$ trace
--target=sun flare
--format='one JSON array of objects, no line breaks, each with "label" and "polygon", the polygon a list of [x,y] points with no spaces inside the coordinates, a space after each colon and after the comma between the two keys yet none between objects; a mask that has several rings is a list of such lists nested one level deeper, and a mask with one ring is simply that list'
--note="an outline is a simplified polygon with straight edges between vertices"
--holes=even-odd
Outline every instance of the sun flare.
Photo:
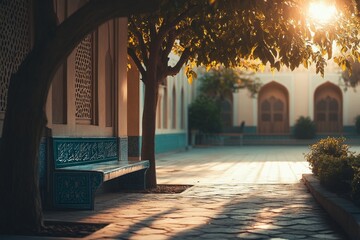
[{"label": "sun flare", "polygon": [[337,12],[336,6],[325,3],[327,2],[322,1],[320,2],[314,2],[310,3],[309,8],[309,15],[312,20],[320,24],[325,24],[330,22],[336,16]]}]

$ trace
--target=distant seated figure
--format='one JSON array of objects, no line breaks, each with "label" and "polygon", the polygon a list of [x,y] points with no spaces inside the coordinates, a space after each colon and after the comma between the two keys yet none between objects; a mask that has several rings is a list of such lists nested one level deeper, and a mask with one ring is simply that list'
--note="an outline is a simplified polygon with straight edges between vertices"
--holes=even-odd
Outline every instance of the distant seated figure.
[{"label": "distant seated figure", "polygon": [[242,121],[240,126],[239,129],[239,133],[243,133],[244,131],[245,121]]}]

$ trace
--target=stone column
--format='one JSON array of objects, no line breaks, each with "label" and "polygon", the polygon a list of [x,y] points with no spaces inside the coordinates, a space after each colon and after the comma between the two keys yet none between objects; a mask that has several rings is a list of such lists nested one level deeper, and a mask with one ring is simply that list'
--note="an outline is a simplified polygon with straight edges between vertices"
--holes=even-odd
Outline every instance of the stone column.
[{"label": "stone column", "polygon": [[127,90],[128,86],[127,79],[127,18],[119,18],[116,23],[116,41],[117,45],[116,52],[116,68],[117,90],[117,127],[116,132],[119,139],[119,156],[121,160],[128,160],[128,134],[127,127],[128,119],[127,121],[128,101],[128,95]]}]

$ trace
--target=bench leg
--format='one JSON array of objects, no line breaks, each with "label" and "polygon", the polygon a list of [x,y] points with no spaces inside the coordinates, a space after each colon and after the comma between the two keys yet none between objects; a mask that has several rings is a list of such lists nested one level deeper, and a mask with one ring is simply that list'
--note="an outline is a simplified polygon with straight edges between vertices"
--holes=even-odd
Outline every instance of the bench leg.
[{"label": "bench leg", "polygon": [[147,169],[143,169],[138,171],[124,175],[120,177],[119,176],[119,181],[120,189],[124,189],[131,190],[131,189],[136,190],[141,190],[146,188],[146,173]]},{"label": "bench leg", "polygon": [[94,210],[94,201],[95,193],[98,187],[102,184],[103,180],[103,176],[101,173],[93,172],[72,172],[61,171],[57,172],[54,172],[53,179],[53,207],[57,209],[73,209]]}]

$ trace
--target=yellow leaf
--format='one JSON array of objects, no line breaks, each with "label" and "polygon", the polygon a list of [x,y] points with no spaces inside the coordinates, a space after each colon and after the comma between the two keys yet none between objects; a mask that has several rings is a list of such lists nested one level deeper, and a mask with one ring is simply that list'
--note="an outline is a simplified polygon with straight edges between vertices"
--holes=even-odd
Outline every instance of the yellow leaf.
[{"label": "yellow leaf", "polygon": [[188,76],[188,83],[191,84],[192,84],[193,80],[193,78],[191,74]]},{"label": "yellow leaf", "polygon": [[341,64],[341,67],[344,72],[346,69],[346,65],[343,61]]},{"label": "yellow leaf", "polygon": [[303,65],[307,70],[308,68],[308,61],[306,60],[303,61]]}]

